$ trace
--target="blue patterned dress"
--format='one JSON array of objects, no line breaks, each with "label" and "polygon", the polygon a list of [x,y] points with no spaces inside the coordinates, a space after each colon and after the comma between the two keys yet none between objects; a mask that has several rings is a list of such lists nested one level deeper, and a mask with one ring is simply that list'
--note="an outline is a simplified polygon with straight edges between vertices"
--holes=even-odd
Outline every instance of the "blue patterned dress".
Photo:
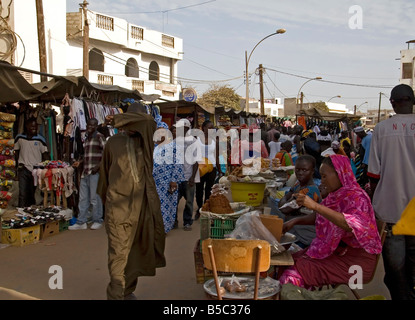
[{"label": "blue patterned dress", "polygon": [[153,158],[154,162],[153,171],[153,176],[155,180],[157,191],[160,199],[162,216],[163,216],[165,231],[167,234],[173,227],[175,222],[178,202],[178,189],[172,194],[169,192],[170,182],[178,182],[185,181],[183,164],[176,163],[176,159],[181,159],[180,155],[176,157],[176,153],[179,152],[176,147],[176,143],[174,141],[164,145],[157,145],[155,148]]}]

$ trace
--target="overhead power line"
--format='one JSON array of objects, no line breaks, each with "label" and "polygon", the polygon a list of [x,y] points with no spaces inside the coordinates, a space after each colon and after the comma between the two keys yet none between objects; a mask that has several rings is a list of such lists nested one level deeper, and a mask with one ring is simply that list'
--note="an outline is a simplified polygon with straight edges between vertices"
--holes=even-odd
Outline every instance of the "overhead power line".
[{"label": "overhead power line", "polygon": [[201,3],[185,6],[175,8],[164,10],[150,11],[132,12],[104,12],[102,13],[113,14],[148,14],[165,13],[169,12],[174,11],[191,8],[192,7],[200,6],[209,3],[217,1],[215,0],[209,0],[211,1],[206,1]]},{"label": "overhead power line", "polygon": [[[393,86],[391,85],[373,85],[361,84],[342,82],[332,81],[321,79],[315,81],[335,84],[352,86],[365,87],[375,88],[388,89],[393,88]],[[266,69],[279,73],[287,75],[305,79],[312,79],[315,77],[308,77],[291,73],[285,72],[278,70],[270,68],[266,68]]]}]

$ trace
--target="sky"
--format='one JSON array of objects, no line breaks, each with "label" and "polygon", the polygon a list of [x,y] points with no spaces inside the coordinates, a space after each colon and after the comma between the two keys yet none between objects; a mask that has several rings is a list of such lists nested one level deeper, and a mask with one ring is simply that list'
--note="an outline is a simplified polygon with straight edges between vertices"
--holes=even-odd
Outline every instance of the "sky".
[{"label": "sky", "polygon": [[[259,80],[257,70],[260,63],[265,68],[264,81],[264,98],[292,98],[298,95],[300,88],[304,95],[304,102],[327,101],[344,104],[352,111],[355,104],[363,112],[368,109],[378,109],[380,100],[381,108],[392,109],[388,100],[392,88],[400,82],[400,50],[408,48],[407,41],[415,39],[415,0],[292,0],[139,0],[88,0],[90,10],[124,19],[131,23],[178,37],[183,39],[183,60],[178,63],[178,79],[183,87],[192,87],[201,95],[215,84],[230,86],[244,98],[246,88],[244,80],[245,62],[245,51],[251,55],[248,68],[251,75],[249,97],[259,99]],[[67,0],[67,12],[79,11],[79,0]],[[282,28],[287,29],[285,33],[271,36],[254,48],[260,40]],[[306,81],[321,76],[322,80]]]}]

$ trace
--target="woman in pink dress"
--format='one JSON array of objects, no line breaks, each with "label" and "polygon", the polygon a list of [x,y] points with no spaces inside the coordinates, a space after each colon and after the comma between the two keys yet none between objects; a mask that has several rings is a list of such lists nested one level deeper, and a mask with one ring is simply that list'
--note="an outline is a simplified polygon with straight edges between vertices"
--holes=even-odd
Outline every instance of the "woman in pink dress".
[{"label": "woman in pink dress", "polygon": [[340,155],[333,155],[324,159],[320,168],[321,178],[321,188],[323,200],[320,204],[305,195],[297,194],[296,198],[299,205],[314,210],[313,214],[292,219],[284,224],[284,233],[297,224],[306,224],[315,223],[316,229],[316,236],[308,248],[293,254],[295,264],[284,271],[279,280],[282,284],[289,283],[309,289],[330,284],[339,284],[348,283],[350,278],[355,274],[350,271],[350,266],[359,266],[363,272],[363,282],[369,279],[375,268],[377,255],[381,253],[382,247],[377,227],[374,213],[369,196],[358,184],[355,178],[348,158]]}]

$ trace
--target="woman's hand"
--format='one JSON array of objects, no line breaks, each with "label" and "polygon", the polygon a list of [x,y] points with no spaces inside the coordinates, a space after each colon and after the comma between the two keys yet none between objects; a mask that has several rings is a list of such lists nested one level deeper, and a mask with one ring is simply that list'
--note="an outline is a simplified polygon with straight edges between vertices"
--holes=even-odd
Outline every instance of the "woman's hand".
[{"label": "woman's hand", "polygon": [[284,234],[290,230],[295,226],[295,219],[291,219],[293,220],[290,220],[286,222],[284,222],[283,227],[282,233]]},{"label": "woman's hand", "polygon": [[297,194],[294,195],[299,206],[304,206],[310,209],[315,210],[316,210],[316,205],[317,207],[318,203],[311,199],[309,196],[302,194],[297,193]]}]

